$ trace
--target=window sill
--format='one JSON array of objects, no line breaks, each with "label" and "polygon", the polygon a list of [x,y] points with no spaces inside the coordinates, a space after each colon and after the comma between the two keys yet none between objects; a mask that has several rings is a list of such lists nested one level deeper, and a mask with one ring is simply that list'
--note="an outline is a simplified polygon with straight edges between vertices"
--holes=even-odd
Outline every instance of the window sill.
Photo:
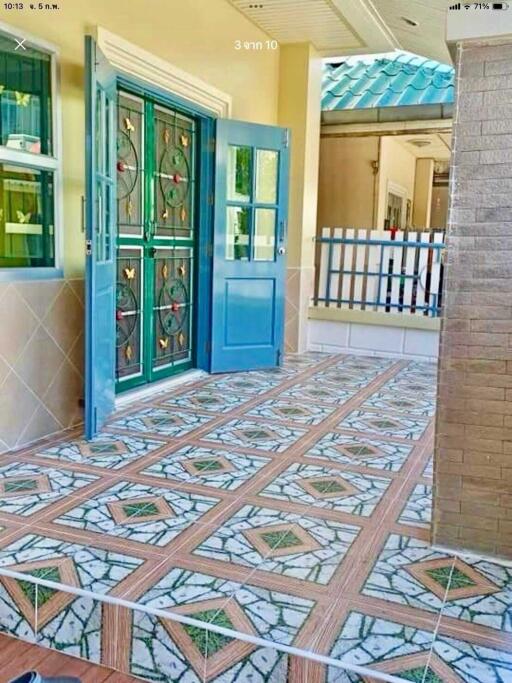
[{"label": "window sill", "polygon": [[28,281],[39,280],[63,279],[64,276],[63,269],[54,267],[30,267],[28,268],[0,268],[0,282]]}]

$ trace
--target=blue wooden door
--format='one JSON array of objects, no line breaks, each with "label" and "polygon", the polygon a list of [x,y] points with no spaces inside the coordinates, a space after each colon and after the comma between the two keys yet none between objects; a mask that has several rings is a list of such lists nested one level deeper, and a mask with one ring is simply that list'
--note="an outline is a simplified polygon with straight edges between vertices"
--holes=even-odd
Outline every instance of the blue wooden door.
[{"label": "blue wooden door", "polygon": [[115,132],[116,82],[115,73],[91,37],[86,37],[85,49],[86,55],[86,305],[85,430],[87,438],[93,438],[114,409],[115,391],[115,252],[116,234],[115,178],[116,174]]},{"label": "blue wooden door", "polygon": [[287,207],[288,203],[288,170],[289,162],[288,131],[281,128],[228,120],[218,120],[216,135],[216,157],[213,283],[211,372],[220,372],[267,368],[279,365],[283,350]]}]

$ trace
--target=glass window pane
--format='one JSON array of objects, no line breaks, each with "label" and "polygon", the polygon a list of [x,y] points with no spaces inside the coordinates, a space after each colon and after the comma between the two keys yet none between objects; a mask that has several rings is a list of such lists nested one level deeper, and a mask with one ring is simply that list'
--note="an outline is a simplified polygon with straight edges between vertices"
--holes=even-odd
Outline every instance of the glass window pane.
[{"label": "glass window pane", "polygon": [[227,197],[229,201],[246,202],[251,201],[252,187],[252,148],[248,147],[230,146],[228,148],[227,175]]},{"label": "glass window pane", "polygon": [[8,165],[0,165],[0,267],[19,267],[54,266],[53,173]]},{"label": "glass window pane", "polygon": [[254,260],[263,261],[274,261],[276,221],[276,209],[255,209],[254,251]]},{"label": "glass window pane", "polygon": [[28,46],[26,50],[14,51],[15,44],[13,38],[0,35],[0,120],[1,124],[0,143],[10,148],[40,154],[52,154],[51,97],[51,56]]},{"label": "glass window pane", "polygon": [[250,231],[250,210],[246,207],[227,207],[227,214],[226,245],[226,260],[249,260]]},{"label": "glass window pane", "polygon": [[256,202],[265,203],[277,203],[278,170],[278,159],[279,153],[276,151],[258,149],[256,153]]}]

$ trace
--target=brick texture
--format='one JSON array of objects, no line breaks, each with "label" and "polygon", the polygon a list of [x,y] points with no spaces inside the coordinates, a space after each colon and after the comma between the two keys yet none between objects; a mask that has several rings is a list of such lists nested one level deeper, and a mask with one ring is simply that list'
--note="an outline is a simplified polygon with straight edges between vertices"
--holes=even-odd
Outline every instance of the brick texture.
[{"label": "brick texture", "polygon": [[434,487],[433,541],[436,545],[512,559],[512,41],[501,45],[457,46],[457,86],[445,276],[446,293],[441,333]]}]

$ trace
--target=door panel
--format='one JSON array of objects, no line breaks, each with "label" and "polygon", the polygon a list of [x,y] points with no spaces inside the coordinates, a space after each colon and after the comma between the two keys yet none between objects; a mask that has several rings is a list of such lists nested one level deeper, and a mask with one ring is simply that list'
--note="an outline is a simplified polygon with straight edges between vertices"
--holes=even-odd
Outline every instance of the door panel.
[{"label": "door panel", "polygon": [[[118,326],[117,387],[118,391],[161,379],[191,367],[193,355],[194,274],[196,227],[196,120],[171,109],[156,104],[150,96],[136,96],[123,91],[119,93],[118,112],[118,213],[119,227],[118,250]],[[131,298],[132,309],[138,311],[138,322],[129,339],[126,338],[135,323],[133,314],[119,303]],[[138,250],[140,258],[138,264],[133,250]],[[121,267],[127,260],[129,265]]]},{"label": "door panel", "polygon": [[114,145],[115,127],[116,85],[115,74],[91,37],[86,37],[85,47],[86,59],[86,233],[87,246],[86,267],[86,330],[85,427],[86,437],[91,439],[95,435],[114,410],[116,345],[115,340],[115,245],[116,233],[115,192],[115,149]]},{"label": "door panel", "polygon": [[288,133],[285,129],[220,119],[217,123],[214,239],[211,372],[221,372],[272,367],[279,364],[283,348],[284,320],[286,230],[288,199],[288,170],[289,162]]}]

